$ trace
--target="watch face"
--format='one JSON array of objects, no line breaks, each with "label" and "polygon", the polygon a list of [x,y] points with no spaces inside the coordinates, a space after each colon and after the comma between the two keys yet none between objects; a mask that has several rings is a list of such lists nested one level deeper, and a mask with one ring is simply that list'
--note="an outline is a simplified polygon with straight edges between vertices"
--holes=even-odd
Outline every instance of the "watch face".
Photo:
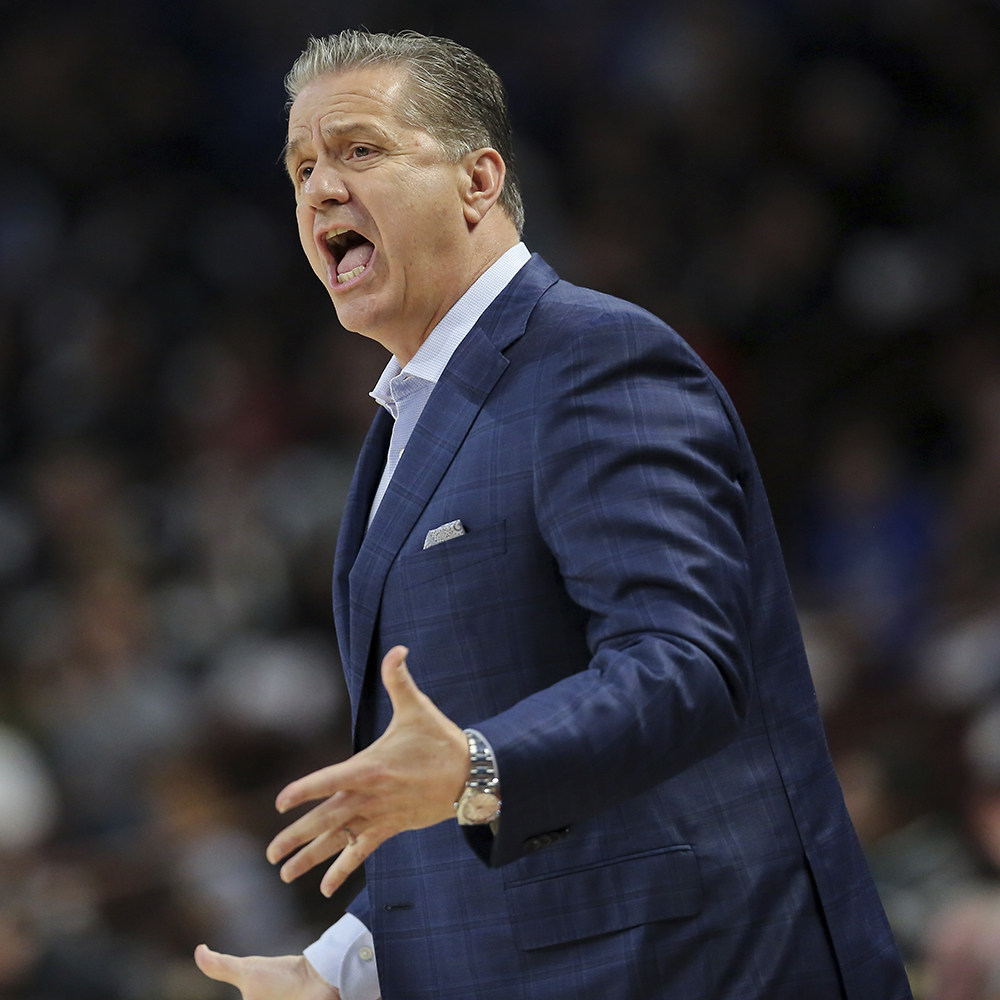
[{"label": "watch face", "polygon": [[459,803],[458,816],[461,825],[476,825],[488,823],[497,817],[499,813],[500,801],[492,790],[467,790]]}]

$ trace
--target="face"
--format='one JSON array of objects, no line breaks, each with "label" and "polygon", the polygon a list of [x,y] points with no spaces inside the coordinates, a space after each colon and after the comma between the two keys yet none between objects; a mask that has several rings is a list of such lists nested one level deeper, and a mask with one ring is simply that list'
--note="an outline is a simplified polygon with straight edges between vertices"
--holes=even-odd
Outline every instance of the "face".
[{"label": "face", "polygon": [[429,133],[404,123],[396,112],[406,85],[405,70],[389,66],[346,71],[317,78],[301,91],[290,110],[287,167],[295,188],[297,220],[301,243],[311,266],[330,294],[343,327],[376,339],[398,356],[413,354],[426,335],[468,287],[467,225],[461,195],[469,176],[461,164],[450,163]]}]

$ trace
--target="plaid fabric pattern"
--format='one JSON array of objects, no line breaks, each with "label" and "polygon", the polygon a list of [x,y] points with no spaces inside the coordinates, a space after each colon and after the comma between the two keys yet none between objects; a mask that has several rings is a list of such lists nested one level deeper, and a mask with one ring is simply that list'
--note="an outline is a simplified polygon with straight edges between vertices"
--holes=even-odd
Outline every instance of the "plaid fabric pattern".
[{"label": "plaid fabric pattern", "polygon": [[[764,493],[743,430],[724,392],[680,337],[638,308],[564,283],[534,257],[463,339],[430,397],[367,535],[363,527],[385,454],[392,418],[379,413],[362,452],[339,543],[335,579],[335,612],[359,747],[380,735],[392,713],[375,668],[387,648],[404,642],[415,681],[457,724],[481,731],[494,748],[505,783],[499,834],[448,823],[394,837],[367,860],[368,889],[350,908],[374,931],[383,997],[646,1000],[905,1000],[910,992],[828,757],[784,569]],[[460,519],[466,534],[424,550],[427,531]]]}]

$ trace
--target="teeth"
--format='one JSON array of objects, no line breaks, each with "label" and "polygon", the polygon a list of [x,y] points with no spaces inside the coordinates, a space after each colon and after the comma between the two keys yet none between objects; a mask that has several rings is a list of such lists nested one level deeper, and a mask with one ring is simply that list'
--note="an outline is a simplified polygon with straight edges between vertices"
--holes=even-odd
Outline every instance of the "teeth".
[{"label": "teeth", "polygon": [[366,265],[361,265],[348,272],[336,275],[339,283],[345,283],[360,275],[365,269]]},{"label": "teeth", "polygon": [[329,244],[335,242],[337,239],[350,231],[348,228],[339,228],[341,229],[331,230],[325,236],[325,241]]}]

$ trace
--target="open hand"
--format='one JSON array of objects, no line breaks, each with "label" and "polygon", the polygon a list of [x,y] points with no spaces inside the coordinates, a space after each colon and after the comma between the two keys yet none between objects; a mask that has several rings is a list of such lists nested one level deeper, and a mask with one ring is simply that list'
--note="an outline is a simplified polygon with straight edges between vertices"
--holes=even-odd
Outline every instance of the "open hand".
[{"label": "open hand", "polygon": [[231,984],[239,989],[244,1000],[341,1000],[339,991],[323,979],[303,955],[274,957],[239,957],[217,953],[202,944],[195,950],[195,961],[201,971],[210,978]]},{"label": "open hand", "polygon": [[469,770],[468,742],[463,732],[418,689],[406,666],[407,648],[396,645],[386,655],[381,666],[382,680],[393,706],[393,718],[382,737],[346,761],[317,771],[290,784],[277,796],[276,807],[282,813],[307,801],[324,800],[277,835],[267,849],[267,859],[274,864],[298,848],[302,848],[281,867],[281,878],[288,883],[321,862],[341,852],[321,881],[321,891],[328,897],[381,843],[402,831],[430,826],[454,816],[454,803],[463,789]]}]

